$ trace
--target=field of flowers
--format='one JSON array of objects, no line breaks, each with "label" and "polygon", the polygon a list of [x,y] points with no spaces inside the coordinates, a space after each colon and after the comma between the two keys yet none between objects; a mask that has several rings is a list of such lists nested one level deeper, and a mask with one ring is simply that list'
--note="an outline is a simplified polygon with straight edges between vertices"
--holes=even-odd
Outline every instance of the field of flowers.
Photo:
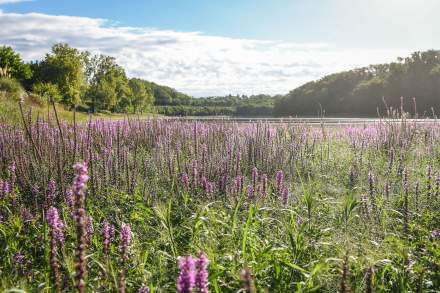
[{"label": "field of flowers", "polygon": [[323,292],[440,292],[440,123],[418,124],[403,119],[353,127],[321,127],[293,124],[206,122],[186,122],[162,119],[111,121],[93,121],[77,125],[30,119],[21,126],[0,125],[0,292]]}]

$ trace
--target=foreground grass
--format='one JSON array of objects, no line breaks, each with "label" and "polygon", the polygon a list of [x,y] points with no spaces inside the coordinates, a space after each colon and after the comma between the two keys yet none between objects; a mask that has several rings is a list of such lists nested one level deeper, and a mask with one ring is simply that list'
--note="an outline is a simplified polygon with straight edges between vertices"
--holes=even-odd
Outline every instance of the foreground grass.
[{"label": "foreground grass", "polygon": [[[242,288],[247,292],[434,292],[440,288],[440,254],[438,229],[440,224],[440,170],[440,125],[408,125],[404,120],[398,125],[380,124],[367,128],[329,130],[287,125],[206,123],[146,120],[142,121],[98,121],[91,124],[78,126],[76,134],[70,126],[62,126],[62,138],[56,126],[34,125],[31,132],[41,134],[30,141],[20,129],[3,126],[0,136],[0,169],[4,182],[14,178],[9,166],[15,161],[17,178],[14,192],[5,194],[0,200],[0,248],[3,254],[0,264],[0,290],[18,288],[30,292],[55,290],[51,275],[49,230],[45,217],[49,202],[58,209],[64,222],[65,245],[58,251],[63,288],[67,293],[75,287],[75,257],[77,232],[65,194],[73,179],[72,163],[84,160],[88,163],[89,175],[86,210],[91,220],[87,225],[87,287],[90,292],[116,292],[120,286],[120,280],[125,271],[128,292],[135,292],[145,283],[154,292],[174,292],[178,273],[177,260],[180,255],[197,255],[200,250],[208,256],[210,292],[236,292]],[[130,223],[133,235],[127,268],[123,267],[118,234],[123,223]],[[112,243],[109,255],[104,254],[102,229],[105,219],[116,226],[116,236]],[[54,180],[57,186],[55,199],[51,203],[47,195],[49,180]],[[243,270],[249,272],[250,278],[243,280]]]}]

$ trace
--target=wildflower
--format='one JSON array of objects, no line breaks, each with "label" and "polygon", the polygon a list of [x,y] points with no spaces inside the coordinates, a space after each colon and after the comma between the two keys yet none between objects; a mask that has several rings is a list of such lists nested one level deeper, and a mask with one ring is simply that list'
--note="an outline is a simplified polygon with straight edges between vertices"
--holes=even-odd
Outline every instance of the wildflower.
[{"label": "wildflower", "polygon": [[390,187],[389,181],[387,180],[386,179],[384,186],[384,193],[387,200],[389,199]]},{"label": "wildflower", "polygon": [[249,269],[245,268],[247,269],[243,269],[240,275],[240,278],[242,282],[242,285],[244,292],[248,293],[252,293],[256,292],[253,281],[253,278],[251,273]]},{"label": "wildflower", "polygon": [[6,196],[10,193],[10,186],[8,181],[4,181],[0,180],[0,198],[2,198]]},{"label": "wildflower", "polygon": [[254,189],[252,185],[249,185],[247,189],[248,193],[247,193],[249,201],[250,199],[251,201],[254,197]]},{"label": "wildflower", "polygon": [[198,293],[208,293],[208,267],[209,261],[205,254],[201,252],[200,251],[198,258],[195,262],[195,267],[196,271],[195,278],[195,292]]},{"label": "wildflower", "polygon": [[429,237],[430,240],[432,241],[436,240],[440,240],[440,230],[436,229],[434,229],[431,233]]},{"label": "wildflower", "polygon": [[125,278],[127,261],[128,261],[128,248],[130,244],[132,235],[131,228],[130,226],[126,224],[122,224],[121,233],[120,238],[121,236],[120,245],[120,249],[122,257],[121,258],[121,267],[122,267],[120,276],[119,287],[119,291],[120,293],[124,293],[126,288],[126,282]]},{"label": "wildflower", "polygon": [[102,232],[104,240],[103,241],[103,251],[106,256],[109,254],[110,246],[114,238],[114,234],[115,232],[114,230],[114,226],[110,224],[106,219],[103,224],[103,227]]},{"label": "wildflower", "polygon": [[253,167],[252,170],[252,179],[253,187],[255,190],[258,174],[258,169],[255,167]]},{"label": "wildflower", "polygon": [[56,184],[54,180],[50,180],[48,184],[46,196],[46,205],[49,206],[53,205],[54,200],[55,198]]},{"label": "wildflower", "polygon": [[192,174],[191,172],[192,180],[192,186],[194,189],[197,188],[198,183],[197,179],[198,179],[197,160],[193,160],[192,163]]},{"label": "wildflower", "polygon": [[185,189],[188,190],[189,188],[189,180],[188,175],[184,174],[181,179],[181,181]]},{"label": "wildflower", "polygon": [[282,190],[284,175],[283,170],[282,172],[281,170],[276,173],[276,185],[275,185],[277,193],[280,194],[281,190]]},{"label": "wildflower", "polygon": [[74,210],[75,198],[74,200],[73,191],[70,189],[66,191],[65,200],[67,205],[70,209],[72,211]]},{"label": "wildflower", "polygon": [[194,260],[191,256],[187,256],[185,257],[179,257],[179,269],[180,271],[176,286],[177,288],[177,292],[180,293],[188,293],[192,292],[192,290],[195,284],[195,264]]},{"label": "wildflower", "polygon": [[282,194],[282,197],[283,205],[287,206],[289,198],[289,191],[287,187],[284,187]]},{"label": "wildflower", "polygon": [[52,235],[56,240],[59,244],[64,244],[64,236],[63,231],[64,225],[62,221],[61,221],[59,217],[58,211],[55,207],[50,207],[47,214],[47,219]]},{"label": "wildflower", "polygon": [[262,190],[261,191],[263,197],[265,197],[267,194],[267,181],[268,181],[266,173],[265,175],[264,173],[261,177]]},{"label": "wildflower", "polygon": [[60,266],[58,262],[57,257],[58,244],[64,245],[64,235],[62,230],[64,226],[58,215],[58,211],[55,207],[50,207],[47,214],[47,219],[50,229],[51,238],[50,247],[50,264],[52,275],[52,277],[56,292],[60,292],[60,285],[61,281],[59,269]]},{"label": "wildflower", "polygon": [[24,255],[23,255],[19,252],[18,252],[13,255],[12,261],[15,266],[19,266],[23,264],[25,259]]},{"label": "wildflower", "polygon": [[124,224],[122,226],[121,232],[121,236],[120,251],[124,254],[124,258],[125,256],[128,260],[127,252],[128,254],[128,248],[130,244],[132,235],[131,229],[130,225]]},{"label": "wildflower", "polygon": [[139,288],[138,293],[148,293],[150,292],[149,288],[144,285],[143,286]]},{"label": "wildflower", "polygon": [[76,254],[77,258],[76,269],[76,285],[78,292],[82,293],[85,292],[86,259],[86,247],[87,243],[86,238],[86,220],[87,222],[85,207],[85,194],[86,184],[89,178],[87,174],[87,167],[85,163],[78,163],[73,166],[76,173],[72,186],[72,191],[75,197],[75,205],[74,218],[76,222],[77,236],[77,245]]}]

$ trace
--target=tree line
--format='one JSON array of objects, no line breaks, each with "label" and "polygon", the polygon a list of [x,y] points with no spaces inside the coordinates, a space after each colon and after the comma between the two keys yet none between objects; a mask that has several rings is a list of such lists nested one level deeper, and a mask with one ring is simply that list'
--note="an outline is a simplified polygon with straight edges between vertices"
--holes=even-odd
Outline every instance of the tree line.
[{"label": "tree line", "polygon": [[437,115],[440,110],[440,51],[430,50],[423,52],[416,52],[406,58],[398,58],[396,62],[365,67],[326,76],[318,81],[310,82],[295,89],[282,98],[275,102],[274,115],[279,116],[314,116],[323,114],[329,116],[361,116],[374,117],[386,115],[386,111],[390,108],[399,109],[403,107],[405,111],[427,116]]},{"label": "tree line", "polygon": [[80,110],[91,112],[103,112],[108,111],[113,112],[136,113],[149,112],[153,110],[154,101],[172,100],[182,97],[191,98],[168,87],[164,87],[139,78],[129,78],[122,66],[118,65],[114,57],[100,54],[94,55],[87,51],[81,51],[66,44],[62,43],[54,45],[49,53],[41,60],[26,63],[21,58],[11,47],[4,46],[0,47],[0,90],[7,91],[15,98],[19,98],[23,89],[30,93],[41,102],[48,102],[49,99],[62,104],[69,108],[75,106]]},{"label": "tree line", "polygon": [[286,95],[271,96],[267,95],[231,95],[195,98],[168,87],[138,78],[129,78],[113,57],[99,54],[95,56],[86,51],[81,51],[66,44],[61,43],[53,46],[42,60],[25,63],[11,47],[0,47],[0,90],[9,91],[13,97],[18,98],[22,87],[44,103],[51,99],[70,108],[76,106],[78,110],[89,112],[117,112],[130,113],[155,112],[169,116],[208,115],[247,116],[314,116],[318,115],[337,116],[363,116],[374,117],[384,114],[389,107],[399,108],[403,105],[405,111],[414,112],[424,115],[436,115],[440,109],[440,51],[431,50],[424,52],[416,52],[406,58],[400,58],[389,64],[372,65],[329,75],[318,80],[307,83],[293,90]]}]

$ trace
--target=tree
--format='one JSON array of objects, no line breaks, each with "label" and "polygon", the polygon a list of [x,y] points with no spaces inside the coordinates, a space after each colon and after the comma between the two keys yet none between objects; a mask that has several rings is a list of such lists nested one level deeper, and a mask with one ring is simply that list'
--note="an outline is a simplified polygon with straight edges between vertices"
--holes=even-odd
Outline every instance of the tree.
[{"label": "tree", "polygon": [[36,70],[36,76],[34,82],[54,83],[58,88],[62,95],[62,101],[64,104],[72,106],[81,102],[81,96],[84,89],[86,81],[85,76],[85,59],[88,53],[83,53],[76,49],[71,47],[67,44],[57,44],[52,47],[52,54],[47,54],[45,58],[42,62],[32,64],[31,66]]},{"label": "tree", "polygon": [[14,50],[10,47],[4,46],[0,46],[0,77],[9,77],[21,80],[30,79],[32,75],[32,72],[29,65],[24,63],[21,58],[19,54],[14,52]]},{"label": "tree", "polygon": [[122,110],[126,111],[131,105],[131,90],[128,84],[128,80],[125,73],[124,69],[116,63],[115,58],[104,55],[96,55],[86,59],[86,70],[89,87],[87,91],[87,102],[93,112],[104,110],[108,110],[113,111]]},{"label": "tree", "polygon": [[132,95],[131,103],[133,107],[134,112],[137,113],[138,111],[142,112],[150,110],[153,104],[154,97],[153,96],[152,89],[148,86],[140,79],[133,78],[129,80],[129,85],[131,89]]},{"label": "tree", "polygon": [[33,93],[37,95],[43,102],[48,103],[52,101],[57,102],[61,100],[62,96],[56,84],[50,83],[46,83],[38,82],[33,85]]}]

